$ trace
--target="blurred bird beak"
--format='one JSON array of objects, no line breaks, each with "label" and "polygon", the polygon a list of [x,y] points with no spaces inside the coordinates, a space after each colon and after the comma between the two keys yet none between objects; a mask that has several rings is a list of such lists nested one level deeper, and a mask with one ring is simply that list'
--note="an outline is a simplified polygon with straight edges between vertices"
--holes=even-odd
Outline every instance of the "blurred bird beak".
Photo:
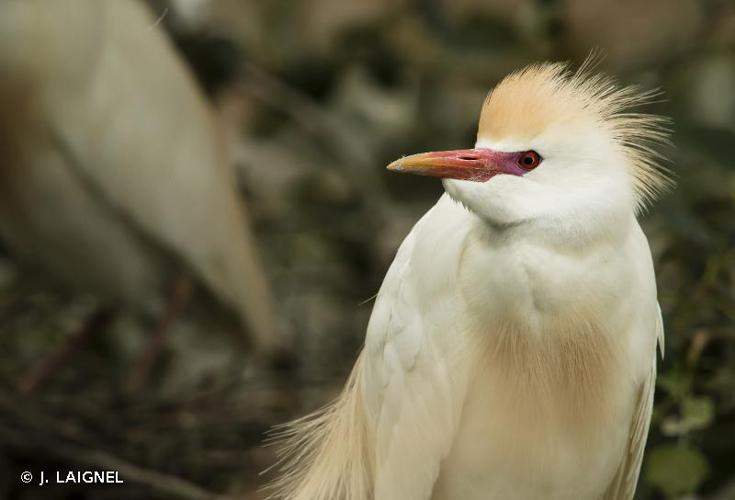
[{"label": "blurred bird beak", "polygon": [[404,157],[389,164],[387,168],[391,171],[421,175],[483,182],[502,172],[498,159],[506,153],[501,153],[488,149],[466,149],[460,150],[420,153]]}]

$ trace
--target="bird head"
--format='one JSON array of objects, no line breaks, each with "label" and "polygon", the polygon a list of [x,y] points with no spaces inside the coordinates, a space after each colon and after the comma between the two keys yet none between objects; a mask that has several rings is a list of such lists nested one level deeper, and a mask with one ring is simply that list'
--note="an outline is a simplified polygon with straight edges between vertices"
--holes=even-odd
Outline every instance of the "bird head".
[{"label": "bird head", "polygon": [[671,182],[659,164],[655,145],[667,139],[666,119],[653,115],[629,112],[630,108],[650,102],[656,92],[642,92],[634,87],[618,87],[610,77],[591,73],[589,62],[573,73],[565,63],[533,65],[507,76],[488,95],[482,107],[476,145],[471,149],[422,153],[400,158],[387,167],[393,171],[441,177],[448,194],[484,220],[499,226],[514,226],[526,222],[547,221],[558,227],[561,220],[567,227],[572,219],[580,224],[593,220],[597,223],[617,216],[630,217],[652,200]]}]

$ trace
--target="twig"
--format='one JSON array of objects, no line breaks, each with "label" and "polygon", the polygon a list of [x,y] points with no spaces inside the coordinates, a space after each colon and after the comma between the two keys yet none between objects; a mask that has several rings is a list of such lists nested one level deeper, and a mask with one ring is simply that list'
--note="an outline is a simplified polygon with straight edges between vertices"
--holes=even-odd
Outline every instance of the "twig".
[{"label": "twig", "polygon": [[27,395],[33,392],[66,365],[89,339],[92,336],[96,334],[112,320],[114,313],[109,307],[100,306],[84,321],[82,325],[65,340],[60,347],[52,352],[38,364],[33,366],[22,378],[19,384],[19,390]]},{"label": "twig", "polygon": [[234,497],[219,494],[208,491],[190,482],[175,476],[147,469],[121,459],[104,451],[60,443],[55,443],[51,446],[36,446],[23,439],[19,438],[18,434],[10,431],[0,426],[0,440],[16,448],[44,452],[77,463],[103,469],[118,471],[122,479],[149,487],[153,490],[187,500],[233,500]]},{"label": "twig", "polygon": [[358,188],[362,190],[370,207],[378,209],[381,214],[390,203],[377,173],[381,166],[371,152],[341,122],[338,118],[325,111],[309,97],[253,63],[244,63],[244,76],[241,80],[242,88],[272,107],[288,115],[317,142],[330,149],[347,170]]},{"label": "twig", "polygon": [[0,442],[18,449],[41,453],[45,453],[80,464],[117,471],[122,478],[174,497],[186,500],[233,500],[237,497],[211,492],[195,484],[176,476],[148,469],[125,460],[105,451],[72,442],[84,436],[83,432],[78,429],[65,426],[53,419],[32,410],[6,392],[0,390],[0,421]]}]

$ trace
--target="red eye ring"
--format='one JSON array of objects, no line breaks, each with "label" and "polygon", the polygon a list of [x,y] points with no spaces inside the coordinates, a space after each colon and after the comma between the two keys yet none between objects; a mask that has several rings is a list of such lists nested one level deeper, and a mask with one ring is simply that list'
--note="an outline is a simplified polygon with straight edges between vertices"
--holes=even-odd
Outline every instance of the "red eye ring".
[{"label": "red eye ring", "polygon": [[536,151],[530,150],[520,154],[517,161],[518,166],[525,170],[531,170],[537,167],[541,162],[542,158]]}]

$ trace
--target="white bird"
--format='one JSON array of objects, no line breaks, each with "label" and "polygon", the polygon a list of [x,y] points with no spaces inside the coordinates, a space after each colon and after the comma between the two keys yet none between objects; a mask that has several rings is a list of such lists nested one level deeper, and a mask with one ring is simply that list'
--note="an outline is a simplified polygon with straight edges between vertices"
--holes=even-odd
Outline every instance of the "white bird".
[{"label": "white bird", "polygon": [[279,336],[269,290],[214,113],[150,13],[138,0],[10,0],[0,3],[0,232],[9,246],[76,286],[145,311],[157,311],[166,287],[181,267],[189,268],[221,302],[236,312],[255,348],[262,354],[280,350],[285,340]]},{"label": "white bird", "polygon": [[670,183],[651,147],[666,138],[664,118],[625,111],[650,100],[652,94],[616,86],[610,78],[592,74],[587,64],[574,74],[564,63],[532,65],[507,77],[489,93],[481,113],[475,149],[418,154],[400,159],[387,167],[395,171],[442,177],[445,193],[414,227],[401,246],[377,296],[364,347],[344,391],[334,404],[285,428],[281,477],[272,485],[273,497],[291,500],[542,500],[633,499],[651,416],[656,368],[656,343],[663,349],[663,332],[650,249],[635,215]]}]

